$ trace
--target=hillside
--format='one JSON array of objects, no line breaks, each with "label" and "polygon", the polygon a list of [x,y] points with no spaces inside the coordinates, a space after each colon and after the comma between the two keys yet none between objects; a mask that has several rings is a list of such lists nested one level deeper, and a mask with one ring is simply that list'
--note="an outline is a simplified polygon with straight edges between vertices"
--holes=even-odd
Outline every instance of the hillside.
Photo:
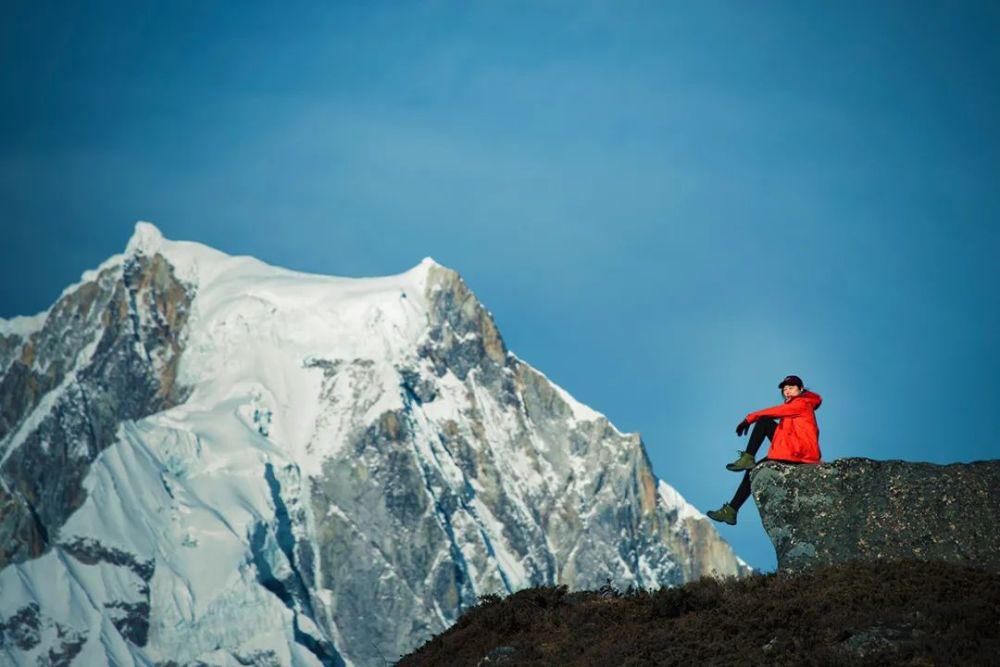
[{"label": "hillside", "polygon": [[779,573],[720,580],[705,578],[682,587],[620,592],[608,586],[600,591],[569,593],[562,587],[533,588],[504,598],[486,597],[449,629],[397,663],[402,667],[481,665],[843,665],[995,665],[1000,654],[1000,574],[948,563],[909,560],[874,563],[853,562],[812,569],[798,574]]}]

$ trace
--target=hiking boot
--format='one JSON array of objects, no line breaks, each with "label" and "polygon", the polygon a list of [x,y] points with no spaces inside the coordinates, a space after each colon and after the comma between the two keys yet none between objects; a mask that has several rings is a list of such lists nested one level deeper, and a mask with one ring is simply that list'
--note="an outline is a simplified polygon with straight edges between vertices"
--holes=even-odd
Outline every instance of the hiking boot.
[{"label": "hiking boot", "polygon": [[712,510],[707,512],[707,516],[713,520],[719,522],[723,522],[732,525],[736,525],[737,521],[737,511],[730,503],[726,503],[718,510]]},{"label": "hiking boot", "polygon": [[755,464],[755,459],[753,455],[745,451],[739,450],[739,457],[733,462],[726,465],[727,470],[738,472],[752,469]]}]

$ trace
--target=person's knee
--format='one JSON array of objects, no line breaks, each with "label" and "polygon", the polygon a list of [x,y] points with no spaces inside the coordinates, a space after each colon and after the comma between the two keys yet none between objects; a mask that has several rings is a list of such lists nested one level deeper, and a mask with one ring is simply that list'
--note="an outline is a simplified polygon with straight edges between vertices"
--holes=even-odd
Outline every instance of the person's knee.
[{"label": "person's knee", "polygon": [[765,417],[757,420],[754,425],[756,429],[769,430],[776,427],[777,423],[775,419],[769,417]]},{"label": "person's knee", "polygon": [[777,429],[777,422],[774,418],[763,418],[755,423],[755,431],[758,437],[763,439],[765,436],[768,440],[772,440]]}]

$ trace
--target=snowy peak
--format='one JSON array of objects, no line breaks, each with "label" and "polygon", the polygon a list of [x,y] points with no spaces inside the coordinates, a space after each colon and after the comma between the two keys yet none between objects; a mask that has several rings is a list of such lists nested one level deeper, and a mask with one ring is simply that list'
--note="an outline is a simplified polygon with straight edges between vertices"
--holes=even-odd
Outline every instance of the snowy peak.
[{"label": "snowy peak", "polygon": [[167,240],[151,223],[139,222],[125,249],[69,288],[33,330],[22,321],[7,327],[28,333],[0,337],[1,384],[10,397],[0,408],[0,624],[46,637],[17,646],[15,662],[30,662],[50,652],[77,650],[82,663],[383,664],[446,628],[481,595],[559,583],[575,588],[598,588],[610,577],[619,587],[670,585],[710,573],[743,574],[747,569],[709,523],[652,471],[639,435],[620,433],[606,418],[578,401],[508,349],[494,319],[458,273],[427,257],[402,274],[351,279],[301,273],[222,253],[202,244]]},{"label": "snowy peak", "polygon": [[707,520],[707,517],[691,504],[675,489],[662,480],[660,480],[657,490],[661,500],[668,511],[675,512],[679,520],[693,519],[696,520]]},{"label": "snowy peak", "polygon": [[439,263],[430,256],[424,258],[411,270],[413,271],[420,270],[427,271],[433,268],[448,270],[452,270]]},{"label": "snowy peak", "polygon": [[[400,285],[422,286],[433,273],[458,274],[453,270],[444,266],[430,257],[426,257],[410,269],[394,276],[363,278],[349,278],[317,274],[308,274],[268,265],[254,258],[243,256],[233,256],[196,242],[175,241],[165,238],[160,229],[150,222],[140,221],[135,224],[133,233],[126,245],[124,257],[162,255],[169,261],[178,277],[189,282],[203,285],[213,280],[236,274],[250,278],[259,275],[275,275],[307,277],[329,281],[350,282],[354,281],[387,283],[395,279]],[[117,254],[112,260],[123,257]]]},{"label": "snowy peak", "polygon": [[140,221],[135,224],[134,231],[127,244],[125,254],[129,256],[139,254],[143,254],[149,256],[155,255],[159,251],[164,239],[159,229],[151,223]]}]

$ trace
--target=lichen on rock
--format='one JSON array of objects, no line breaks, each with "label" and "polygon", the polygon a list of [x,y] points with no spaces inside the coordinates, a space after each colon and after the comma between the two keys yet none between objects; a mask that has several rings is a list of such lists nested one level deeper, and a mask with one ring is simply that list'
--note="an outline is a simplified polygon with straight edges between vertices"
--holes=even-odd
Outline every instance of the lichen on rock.
[{"label": "lichen on rock", "polygon": [[1000,486],[1000,461],[993,460],[962,464],[941,465],[894,460],[880,461],[864,458],[849,458],[816,465],[797,465],[768,461],[757,466],[751,473],[752,489],[765,529],[775,546],[779,570],[798,571],[813,566],[856,560],[888,560],[906,558],[949,561],[1000,571],[1000,532],[993,523],[1000,512],[1000,503],[995,492]]}]

